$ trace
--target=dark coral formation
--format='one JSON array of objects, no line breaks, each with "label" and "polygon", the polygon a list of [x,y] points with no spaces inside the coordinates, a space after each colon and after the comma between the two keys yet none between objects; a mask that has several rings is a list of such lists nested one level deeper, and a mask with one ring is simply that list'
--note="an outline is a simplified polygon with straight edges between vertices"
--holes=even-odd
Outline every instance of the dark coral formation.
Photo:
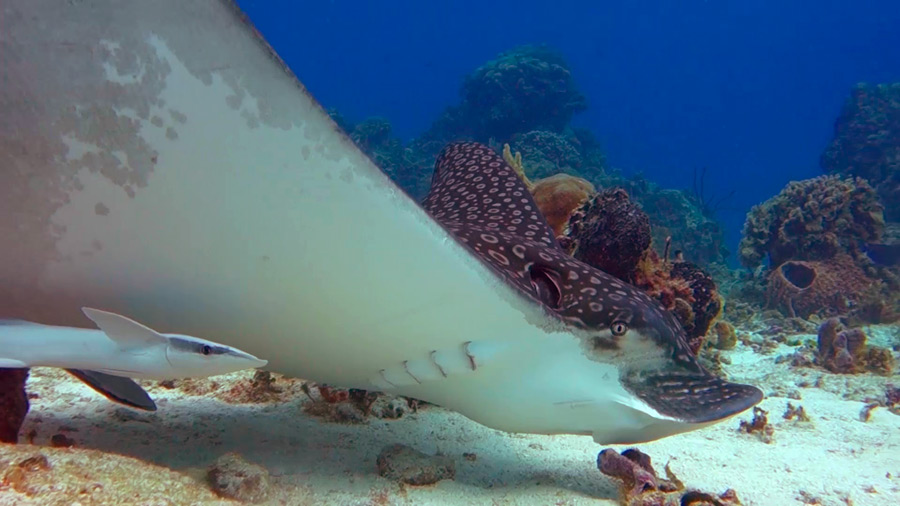
[{"label": "dark coral formation", "polygon": [[596,194],[586,202],[573,214],[568,226],[567,239],[563,245],[574,257],[599,269],[621,279],[630,280],[642,256],[650,244],[650,222],[647,214],[631,201],[627,193],[621,189],[610,189]]},{"label": "dark coral formation", "polygon": [[659,301],[665,308],[673,313],[685,329],[691,349],[697,354],[703,344],[704,338],[711,324],[721,312],[722,300],[715,283],[711,276],[695,264],[682,261],[672,262],[660,257],[652,250],[648,250],[643,256],[629,281]]},{"label": "dark coral formation", "polygon": [[27,414],[29,407],[25,386],[29,371],[28,369],[10,369],[0,368],[0,442],[11,443],[16,443],[18,439],[18,433]]},{"label": "dark coral formation", "polygon": [[718,293],[716,284],[710,275],[695,264],[688,262],[674,262],[671,267],[670,276],[673,280],[682,280],[690,290],[689,295],[683,300],[689,304],[691,312],[687,315],[678,315],[689,339],[689,343],[696,354],[702,345],[702,340],[713,322],[721,312],[722,306],[722,299]]},{"label": "dark coral formation", "polygon": [[747,216],[739,249],[740,261],[749,268],[758,267],[767,257],[772,268],[790,260],[827,260],[842,252],[855,259],[861,257],[860,243],[877,241],[881,235],[884,225],[882,208],[873,189],[862,179],[846,179],[835,176],[821,176],[816,178],[789,183],[778,195],[760,205],[754,206]]},{"label": "dark coral formation", "polygon": [[835,124],[834,138],[822,156],[820,162],[823,169],[828,173],[864,177],[875,189],[885,207],[885,217],[891,221],[900,221],[900,83],[875,85],[860,84],[855,87]]},{"label": "dark coral formation", "polygon": [[576,88],[574,80],[566,62],[560,53],[545,46],[522,46],[500,54],[497,58],[483,65],[465,79],[461,92],[462,100],[460,107],[466,128],[475,140],[485,142],[492,137],[504,142],[509,140],[513,134],[535,130],[562,131],[568,124],[572,115],[586,108],[586,99]]},{"label": "dark coral formation", "polygon": [[774,268],[769,275],[766,294],[767,305],[777,309],[786,315],[793,317],[808,318],[813,314],[828,316],[844,314],[862,298],[874,283],[848,255],[841,254],[824,261],[811,261],[793,260],[787,261]]},{"label": "dark coral formation", "polygon": [[556,236],[564,235],[571,217],[595,192],[594,186],[584,179],[566,174],[555,174],[555,175],[535,181],[531,189],[535,202],[553,230]]},{"label": "dark coral formation", "polygon": [[866,346],[867,337],[860,328],[845,329],[838,318],[830,318],[821,324],[818,333],[818,348],[816,360],[818,364],[832,372],[849,374],[870,371],[885,375],[891,374],[893,367],[893,356],[890,351],[876,347]]},{"label": "dark coral formation", "polygon": [[717,496],[694,490],[685,491],[684,485],[666,468],[667,479],[660,478],[652,466],[650,457],[636,449],[627,449],[620,454],[612,449],[605,449],[598,455],[597,462],[598,469],[604,474],[621,481],[621,491],[625,504],[629,506],[736,506],[741,504],[734,489],[729,489]]}]

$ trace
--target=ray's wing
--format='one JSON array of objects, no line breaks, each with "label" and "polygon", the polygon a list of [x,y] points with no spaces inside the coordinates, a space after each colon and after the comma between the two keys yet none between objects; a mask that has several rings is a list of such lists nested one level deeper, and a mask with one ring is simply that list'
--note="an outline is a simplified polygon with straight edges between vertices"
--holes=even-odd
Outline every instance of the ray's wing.
[{"label": "ray's wing", "polygon": [[188,335],[209,335],[226,344],[270,359],[271,370],[340,385],[363,387],[382,368],[483,337],[522,334],[522,312],[537,311],[460,244],[391,181],[340,130],[230,0],[186,2],[180,0],[64,2],[49,0],[11,0],[4,2],[0,25],[0,270],[0,315],[57,325],[83,326],[82,306],[101,307],[156,328],[176,328]]}]

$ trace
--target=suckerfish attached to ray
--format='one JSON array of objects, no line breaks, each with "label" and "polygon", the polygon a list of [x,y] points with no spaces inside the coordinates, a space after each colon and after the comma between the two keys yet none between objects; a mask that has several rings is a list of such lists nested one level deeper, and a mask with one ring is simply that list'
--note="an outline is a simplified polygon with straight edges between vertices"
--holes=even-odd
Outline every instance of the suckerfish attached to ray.
[{"label": "suckerfish attached to ray", "polygon": [[209,336],[267,359],[273,371],[335,385],[404,394],[445,406],[489,427],[512,432],[585,434],[602,443],[646,441],[705,426],[746,410],[763,396],[757,388],[725,382],[702,369],[686,345],[680,324],[642,292],[563,253],[523,184],[495,153],[477,144],[452,144],[440,156],[425,208],[405,194],[342,132],[232,1],[103,1],[61,5],[49,0],[7,0],[0,23],[0,70],[5,78],[0,94],[0,234],[5,244],[0,250],[0,310],[5,316],[72,325],[81,306],[103,307],[156,326]]},{"label": "suckerfish attached to ray", "polygon": [[15,320],[0,320],[0,368],[56,367],[65,369],[107,397],[118,402],[145,409],[153,409],[154,405],[144,391],[128,378],[162,380],[205,377],[265,366],[267,362],[237,349],[210,341],[180,334],[161,334],[139,323],[118,314],[84,307],[83,312],[98,326],[100,330],[47,325]]}]

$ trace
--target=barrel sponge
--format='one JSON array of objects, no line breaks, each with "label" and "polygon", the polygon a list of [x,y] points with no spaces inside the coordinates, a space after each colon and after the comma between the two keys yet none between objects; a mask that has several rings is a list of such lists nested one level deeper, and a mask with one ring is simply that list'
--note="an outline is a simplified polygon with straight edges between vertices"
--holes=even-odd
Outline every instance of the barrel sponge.
[{"label": "barrel sponge", "polygon": [[847,311],[852,303],[859,300],[873,282],[853,260],[845,253],[824,261],[813,261],[791,260],[783,263],[770,272],[767,289],[767,304],[792,317],[808,318],[811,314],[822,313],[826,316],[841,314]]}]

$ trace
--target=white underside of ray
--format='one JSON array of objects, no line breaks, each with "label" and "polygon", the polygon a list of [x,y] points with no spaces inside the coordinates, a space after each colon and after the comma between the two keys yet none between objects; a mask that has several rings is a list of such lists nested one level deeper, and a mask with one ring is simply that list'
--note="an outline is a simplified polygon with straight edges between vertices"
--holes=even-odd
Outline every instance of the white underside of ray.
[{"label": "white underside of ray", "polygon": [[[31,194],[11,215],[0,215],[0,227],[33,249],[0,251],[0,278],[22,287],[33,278],[39,289],[14,306],[26,313],[13,316],[34,320],[48,300],[70,301],[58,308],[72,313],[83,305],[113,311],[163,332],[185,333],[234,346],[266,360],[274,371],[343,386],[391,390],[442,404],[496,428],[534,432],[597,432],[606,441],[653,436],[646,426],[660,417],[620,388],[614,367],[586,360],[576,338],[484,267],[402,192],[335,127],[330,119],[256,39],[225,2],[114,2],[104,7],[21,0],[4,6],[13,12],[0,21],[0,65],[20,71],[0,96],[22,125],[0,124],[0,132],[13,139],[12,148],[0,146],[0,160],[12,161],[12,190]],[[91,123],[94,114],[127,128],[84,131],[71,115]],[[109,168],[127,171],[153,155],[153,170],[132,181]],[[48,189],[74,175],[78,181],[65,184],[64,203]],[[38,215],[53,203],[51,222],[35,225],[29,214]],[[147,76],[161,79],[156,87],[146,88]],[[59,57],[60,46],[73,53]]]},{"label": "white underside of ray", "polygon": [[[176,127],[178,139],[168,139],[164,129],[142,121],[141,137],[159,153],[157,168],[133,198],[107,178],[86,168],[77,173],[84,189],[69,193],[70,202],[53,215],[53,223],[67,231],[56,247],[69,259],[48,266],[42,281],[46,290],[85,291],[87,296],[96,285],[114,297],[104,302],[144,322],[162,318],[176,330],[197,334],[238,347],[269,360],[273,370],[348,386],[368,386],[373,373],[408,357],[426,356],[431,350],[459,347],[467,340],[518,340],[523,332],[545,333],[526,321],[528,307],[480,265],[333,128],[329,120],[314,103],[299,104],[304,125],[286,130],[266,127],[249,128],[241,112],[228,106],[227,98],[235,92],[214,76],[210,86],[193,77],[161,38],[150,38],[146,42],[172,69],[161,96],[167,107],[184,113],[188,121]],[[70,160],[101,149],[67,139]],[[303,101],[307,98],[288,82],[285,90]],[[94,212],[98,202],[110,210],[104,216]],[[129,110],[115,110],[119,115],[132,115]],[[166,110],[151,110],[151,114],[164,115]]]}]

